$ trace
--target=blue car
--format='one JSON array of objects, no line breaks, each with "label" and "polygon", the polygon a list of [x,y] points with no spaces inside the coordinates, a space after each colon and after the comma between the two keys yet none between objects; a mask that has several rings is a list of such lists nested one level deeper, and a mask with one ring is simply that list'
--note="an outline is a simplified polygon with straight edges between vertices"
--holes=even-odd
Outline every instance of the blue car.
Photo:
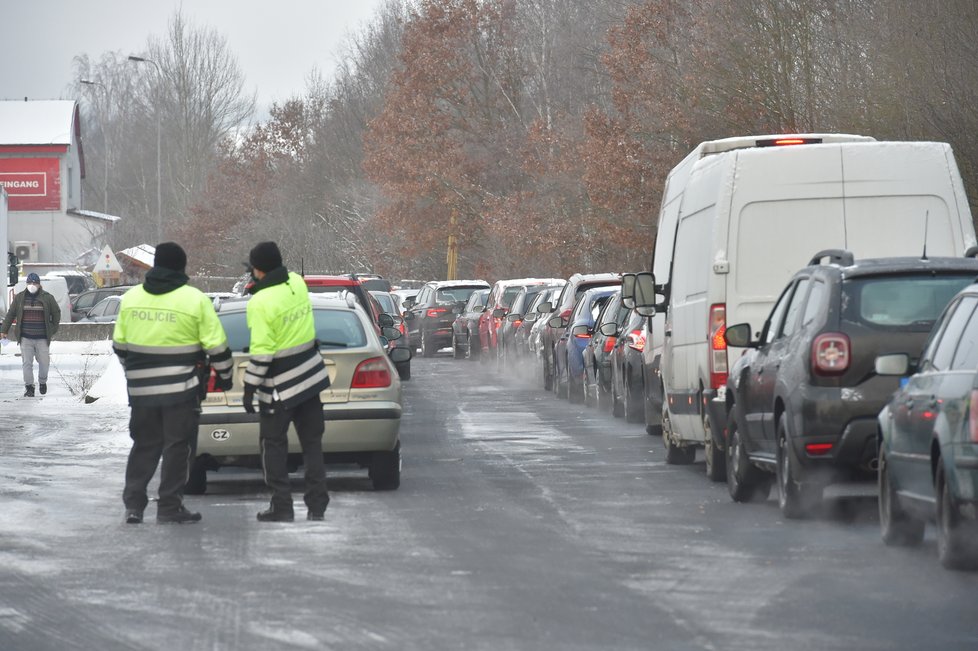
[{"label": "blue car", "polygon": [[955,296],[934,326],[919,361],[913,366],[907,354],[889,354],[876,357],[876,374],[906,377],[878,416],[879,436],[878,476],[881,536],[887,545],[919,545],[923,539],[925,522],[936,522],[938,555],[942,566],[951,569],[978,570],[978,284],[971,284]]},{"label": "blue car", "polygon": [[[572,403],[584,403],[584,367],[583,352],[590,340],[596,319],[602,308],[612,295],[620,291],[620,285],[594,287],[582,293],[572,311],[556,348],[563,355],[557,355],[555,361],[555,376],[554,389],[559,398],[566,396]],[[562,318],[557,316],[552,319]]]}]

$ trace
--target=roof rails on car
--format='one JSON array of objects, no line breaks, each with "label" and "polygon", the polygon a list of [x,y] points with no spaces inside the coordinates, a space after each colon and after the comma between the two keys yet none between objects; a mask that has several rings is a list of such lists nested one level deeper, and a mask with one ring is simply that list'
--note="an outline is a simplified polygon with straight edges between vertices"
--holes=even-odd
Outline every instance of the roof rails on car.
[{"label": "roof rails on car", "polygon": [[966,258],[974,258],[978,257],[978,244],[970,247],[965,251],[964,256]]},{"label": "roof rails on car", "polygon": [[827,249],[818,252],[813,256],[809,262],[809,266],[818,265],[822,264],[822,259],[829,258],[828,263],[843,266],[850,266],[854,264],[854,256],[852,252],[840,249]]}]

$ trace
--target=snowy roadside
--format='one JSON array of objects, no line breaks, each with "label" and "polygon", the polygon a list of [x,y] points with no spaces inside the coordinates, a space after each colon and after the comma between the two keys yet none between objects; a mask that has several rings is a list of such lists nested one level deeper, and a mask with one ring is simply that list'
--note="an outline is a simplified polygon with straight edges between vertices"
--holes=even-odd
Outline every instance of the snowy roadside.
[{"label": "snowy roadside", "polygon": [[[51,402],[59,403],[58,409],[64,409],[75,403],[82,411],[92,412],[83,402],[86,394],[104,404],[127,405],[125,380],[122,368],[112,351],[110,340],[88,342],[68,341],[55,341],[51,343],[51,362],[48,379],[48,394],[42,398],[51,407]],[[15,342],[0,347],[0,403],[23,398],[24,386],[20,348]],[[37,366],[35,362],[34,369],[35,382],[37,382]]]}]

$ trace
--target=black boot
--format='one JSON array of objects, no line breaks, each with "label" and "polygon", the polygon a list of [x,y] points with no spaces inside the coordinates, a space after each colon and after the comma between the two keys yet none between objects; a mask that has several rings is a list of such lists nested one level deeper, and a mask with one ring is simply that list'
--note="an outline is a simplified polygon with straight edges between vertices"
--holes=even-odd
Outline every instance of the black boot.
[{"label": "black boot", "polygon": [[47,392],[47,387],[46,383],[41,382],[43,383],[39,383],[39,391],[41,395],[45,395]]},{"label": "black boot", "polygon": [[157,523],[176,523],[180,524],[197,522],[201,520],[201,514],[197,512],[192,512],[181,505],[178,510],[171,512],[157,512]]},{"label": "black boot", "polygon": [[25,384],[25,392],[24,397],[35,397],[35,388],[33,384]]},{"label": "black boot", "polygon": [[273,506],[268,509],[257,514],[257,520],[263,522],[290,522],[294,521],[294,511],[281,508],[276,508]]}]

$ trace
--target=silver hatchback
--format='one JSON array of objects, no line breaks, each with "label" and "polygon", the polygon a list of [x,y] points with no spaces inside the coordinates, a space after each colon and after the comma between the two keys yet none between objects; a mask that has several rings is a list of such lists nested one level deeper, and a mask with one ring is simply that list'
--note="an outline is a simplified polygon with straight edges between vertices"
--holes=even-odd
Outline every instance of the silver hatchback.
[{"label": "silver hatchback", "polygon": [[[324,458],[327,463],[347,463],[366,468],[375,490],[394,490],[400,483],[400,455],[399,428],[402,411],[402,389],[394,363],[404,348],[388,348],[352,295],[312,294],[311,298],[317,337],[330,378],[330,387],[320,394],[326,425],[323,441]],[[206,491],[207,473],[225,466],[260,468],[259,415],[246,413],[242,406],[243,379],[249,358],[248,351],[250,333],[246,323],[246,300],[217,301],[218,316],[227,334],[234,361],[233,387],[224,393],[215,388],[213,374],[208,384],[199,424],[196,453],[186,490],[187,494],[201,494]],[[295,471],[302,461],[301,448],[293,426],[289,428],[289,471]],[[384,337],[397,340],[401,332],[384,322],[390,317],[381,315]]]}]

